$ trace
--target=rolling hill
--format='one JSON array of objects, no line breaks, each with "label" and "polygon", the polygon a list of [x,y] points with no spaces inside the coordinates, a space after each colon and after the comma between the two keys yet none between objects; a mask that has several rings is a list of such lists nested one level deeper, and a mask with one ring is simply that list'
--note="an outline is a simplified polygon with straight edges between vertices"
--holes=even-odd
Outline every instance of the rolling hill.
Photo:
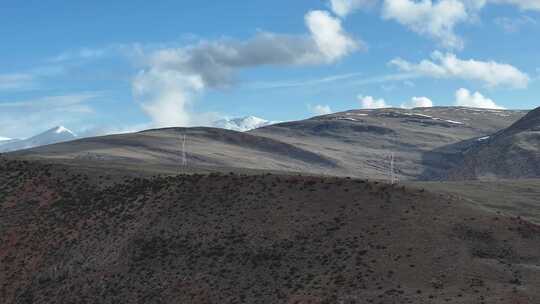
[{"label": "rolling hill", "polygon": [[455,157],[455,151],[426,155],[433,150],[473,138],[488,135],[510,125],[526,114],[526,111],[493,110],[456,107],[435,107],[433,108],[399,109],[355,110],[316,117],[306,120],[279,124],[254,130],[250,133],[286,142],[337,160],[340,170],[331,174],[385,179],[388,175],[389,155],[394,152],[397,172],[401,179],[417,179],[425,175],[425,172],[439,172],[447,170],[448,160]]},{"label": "rolling hill", "polygon": [[[378,178],[387,178],[390,154],[394,153],[396,161],[396,172],[401,179],[418,179],[430,171],[434,175],[447,171],[450,162],[460,150],[448,150],[438,153],[430,152],[470,139],[489,135],[511,125],[524,115],[527,111],[490,110],[452,107],[434,107],[436,108],[356,110],[315,117],[301,121],[281,123],[256,129],[245,133],[213,128],[177,128],[150,130],[136,133],[90,138],[12,153],[13,156],[90,166],[113,166],[157,172],[172,173],[182,170],[192,172],[236,169],[293,172],[301,172],[310,174]],[[179,168],[181,153],[180,138],[185,135],[187,139],[187,168]]]},{"label": "rolling hill", "polygon": [[[263,170],[300,171],[308,167],[321,171],[335,167],[335,161],[298,147],[269,138],[256,136],[246,133],[214,128],[173,128],[149,130],[136,133],[115,135],[82,139],[67,143],[45,146],[29,150],[19,151],[12,154],[18,157],[70,163],[76,165],[114,166],[154,172],[177,173],[181,170],[186,170],[195,172],[222,168],[241,168]],[[188,164],[187,168],[181,168],[182,152],[182,136],[186,136],[186,152]]]}]

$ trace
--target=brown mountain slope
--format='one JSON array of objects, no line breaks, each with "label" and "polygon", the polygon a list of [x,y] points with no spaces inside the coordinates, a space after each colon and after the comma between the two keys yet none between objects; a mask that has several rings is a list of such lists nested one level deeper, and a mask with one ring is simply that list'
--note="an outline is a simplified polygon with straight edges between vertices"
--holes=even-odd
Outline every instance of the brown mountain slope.
[{"label": "brown mountain slope", "polygon": [[182,136],[186,137],[185,147],[188,171],[195,172],[210,170],[214,171],[220,168],[237,168],[272,171],[303,171],[306,167],[316,172],[322,172],[333,169],[336,165],[335,161],[299,147],[272,139],[245,133],[221,129],[199,127],[201,128],[172,128],[148,130],[136,133],[105,136],[84,139],[15,152],[10,154],[21,158],[36,159],[66,163],[76,166],[98,166],[113,167],[161,173],[176,173],[181,169],[182,155]]},{"label": "brown mountain slope", "polygon": [[458,165],[451,168],[447,173],[448,179],[474,179],[497,178],[536,178],[540,177],[540,108],[537,108],[509,127],[488,137],[480,139],[475,142],[463,152],[462,160]]},{"label": "brown mountain slope", "polygon": [[489,135],[509,126],[522,117],[527,111],[495,110],[455,107],[435,107],[431,108],[400,109],[354,110],[316,117],[310,119],[273,125],[250,131],[251,134],[268,137],[297,146],[338,161],[339,175],[386,179],[388,175],[389,154],[394,152],[397,173],[401,179],[413,180],[425,176],[427,171],[433,174],[445,171],[454,161],[456,150],[449,149],[435,153],[428,153],[434,150],[469,139]]},{"label": "brown mountain slope", "polygon": [[181,150],[180,136],[187,135],[188,172],[200,172],[243,168],[253,170],[299,172],[320,175],[350,176],[368,178],[387,178],[390,154],[395,153],[397,173],[401,179],[417,179],[428,171],[435,175],[446,170],[455,156],[454,150],[431,154],[425,158],[427,152],[472,138],[488,135],[507,127],[523,116],[525,111],[488,110],[453,107],[434,107],[436,108],[355,110],[316,117],[304,120],[279,124],[244,133],[208,128],[176,128],[152,130],[135,133],[85,139],[13,153],[20,157],[68,163],[75,166],[99,166],[136,169],[151,172],[176,173],[179,169]]},{"label": "brown mountain slope", "polygon": [[89,175],[55,166],[0,159],[0,298],[6,303],[534,303],[540,303],[540,227],[519,219],[502,216],[454,199],[420,190],[358,180],[277,175],[249,176],[212,174],[146,179],[131,179],[114,184],[108,176]]}]

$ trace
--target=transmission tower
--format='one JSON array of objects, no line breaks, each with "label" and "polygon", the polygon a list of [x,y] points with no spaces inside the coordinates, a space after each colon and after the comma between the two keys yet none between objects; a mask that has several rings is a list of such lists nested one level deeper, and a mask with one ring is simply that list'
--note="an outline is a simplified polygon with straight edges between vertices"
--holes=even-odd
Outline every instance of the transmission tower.
[{"label": "transmission tower", "polygon": [[187,166],[186,148],[186,137],[184,133],[181,138],[182,153],[181,154],[182,158],[181,165],[182,171],[185,171],[185,169]]},{"label": "transmission tower", "polygon": [[398,183],[399,181],[397,176],[395,173],[395,155],[393,152],[390,154],[390,158],[389,175],[390,183],[393,185]]}]

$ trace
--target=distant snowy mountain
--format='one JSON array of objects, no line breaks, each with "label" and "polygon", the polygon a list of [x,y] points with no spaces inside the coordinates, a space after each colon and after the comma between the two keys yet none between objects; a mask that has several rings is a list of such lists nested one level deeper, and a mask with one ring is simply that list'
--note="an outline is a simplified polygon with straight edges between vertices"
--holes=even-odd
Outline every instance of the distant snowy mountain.
[{"label": "distant snowy mountain", "polygon": [[73,140],[78,138],[76,134],[61,125],[56,127],[35,136],[31,137],[27,139],[11,140],[4,142],[0,142],[0,152],[7,152],[26,149],[62,142]]},{"label": "distant snowy mountain", "polygon": [[[0,137],[0,153],[10,152],[20,150],[28,149],[72,140],[82,138],[63,126],[58,126],[35,136],[25,139],[12,139],[5,137]],[[243,132],[277,123],[278,122],[270,121],[264,119],[252,116],[247,116],[247,117],[231,119],[224,119],[214,122],[212,126],[214,127],[226,129]]]},{"label": "distant snowy mountain", "polygon": [[243,132],[274,124],[278,122],[276,122],[267,120],[253,116],[247,116],[247,117],[231,119],[225,119],[219,120],[213,123],[213,126],[219,128],[226,129]]}]

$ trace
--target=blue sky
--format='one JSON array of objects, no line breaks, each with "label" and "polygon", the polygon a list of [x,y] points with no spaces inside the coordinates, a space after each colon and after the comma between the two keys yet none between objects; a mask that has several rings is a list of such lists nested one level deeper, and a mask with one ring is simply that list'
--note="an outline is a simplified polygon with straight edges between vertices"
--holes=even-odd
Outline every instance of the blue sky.
[{"label": "blue sky", "polygon": [[26,137],[57,125],[63,125],[83,135],[102,134],[171,125],[207,125],[220,118],[253,115],[276,121],[301,119],[318,114],[364,107],[398,107],[458,105],[523,109],[539,106],[540,86],[540,2],[535,0],[444,0],[415,2],[411,0],[239,1],[71,1],[17,1],[0,1],[0,137]]}]

